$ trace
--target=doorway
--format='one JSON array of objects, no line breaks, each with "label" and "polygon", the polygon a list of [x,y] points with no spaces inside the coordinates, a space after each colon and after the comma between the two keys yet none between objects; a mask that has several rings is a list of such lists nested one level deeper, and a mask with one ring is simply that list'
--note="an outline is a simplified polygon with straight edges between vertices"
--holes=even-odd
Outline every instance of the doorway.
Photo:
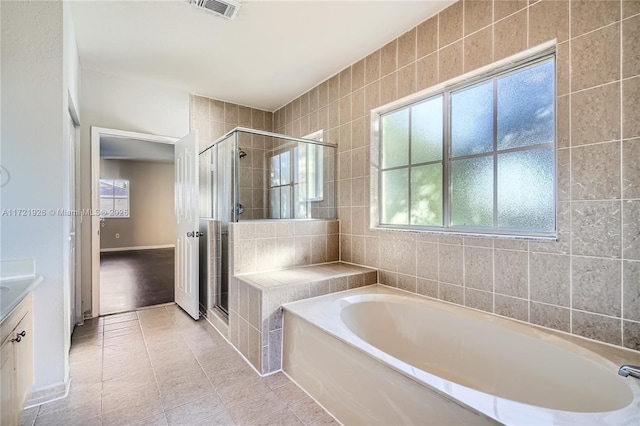
[{"label": "doorway", "polygon": [[174,301],[174,279],[175,275],[174,246],[175,242],[174,189],[174,148],[175,138],[111,129],[93,127],[91,132],[92,148],[92,211],[100,213],[92,215],[92,315],[96,316],[131,310]]}]

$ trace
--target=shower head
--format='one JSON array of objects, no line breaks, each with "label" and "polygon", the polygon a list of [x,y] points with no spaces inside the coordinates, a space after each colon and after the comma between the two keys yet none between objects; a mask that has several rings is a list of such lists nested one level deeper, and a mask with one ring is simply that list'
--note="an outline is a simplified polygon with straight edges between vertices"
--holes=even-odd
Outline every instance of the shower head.
[{"label": "shower head", "polygon": [[240,159],[241,159],[247,156],[247,153],[240,148],[238,148],[238,155]]}]

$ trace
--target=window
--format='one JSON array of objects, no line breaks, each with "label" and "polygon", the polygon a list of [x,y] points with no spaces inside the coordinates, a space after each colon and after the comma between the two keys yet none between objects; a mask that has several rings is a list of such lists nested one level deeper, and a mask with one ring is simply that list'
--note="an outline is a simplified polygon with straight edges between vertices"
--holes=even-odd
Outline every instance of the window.
[{"label": "window", "polygon": [[129,218],[129,180],[123,179],[100,179],[100,218]]},{"label": "window", "polygon": [[[324,151],[322,145],[300,143],[287,147],[277,148],[270,161],[270,218],[311,218],[311,202],[321,202],[323,198],[323,173]],[[322,130],[304,138],[322,142]]]},{"label": "window", "polygon": [[380,227],[430,229],[456,232],[543,236],[555,233],[555,58],[548,56],[460,85],[453,86],[411,104],[379,114],[379,153],[377,221]]}]

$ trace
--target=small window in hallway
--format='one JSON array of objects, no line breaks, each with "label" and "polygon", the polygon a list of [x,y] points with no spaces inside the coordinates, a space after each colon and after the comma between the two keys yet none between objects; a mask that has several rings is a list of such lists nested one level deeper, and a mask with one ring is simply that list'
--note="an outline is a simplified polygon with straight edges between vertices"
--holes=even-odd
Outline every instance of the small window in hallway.
[{"label": "small window in hallway", "polygon": [[372,203],[379,227],[433,230],[451,232],[535,236],[549,236],[555,233],[555,55],[547,55],[445,88],[411,103],[385,110],[378,114],[379,141],[374,143],[379,161],[377,171],[377,206]]},{"label": "small window in hallway", "polygon": [[129,180],[125,179],[100,179],[100,218],[130,218],[129,205],[130,187]]}]

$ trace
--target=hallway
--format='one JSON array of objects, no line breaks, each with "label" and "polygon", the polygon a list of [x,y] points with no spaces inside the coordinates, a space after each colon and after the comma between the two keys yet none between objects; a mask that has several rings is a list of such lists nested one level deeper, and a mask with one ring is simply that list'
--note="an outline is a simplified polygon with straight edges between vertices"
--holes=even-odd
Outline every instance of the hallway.
[{"label": "hallway", "polygon": [[103,315],[134,310],[140,308],[174,302],[174,248],[136,250],[100,253],[100,314]]},{"label": "hallway", "polygon": [[230,345],[204,320],[194,321],[175,304],[93,319],[74,330],[70,355],[71,387],[67,398],[25,410],[21,424],[31,426],[60,425],[189,425],[318,425],[339,424],[299,388],[281,373],[263,378],[259,377]]}]

